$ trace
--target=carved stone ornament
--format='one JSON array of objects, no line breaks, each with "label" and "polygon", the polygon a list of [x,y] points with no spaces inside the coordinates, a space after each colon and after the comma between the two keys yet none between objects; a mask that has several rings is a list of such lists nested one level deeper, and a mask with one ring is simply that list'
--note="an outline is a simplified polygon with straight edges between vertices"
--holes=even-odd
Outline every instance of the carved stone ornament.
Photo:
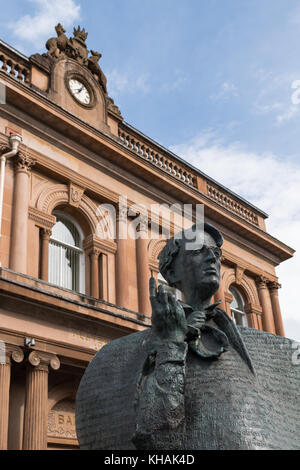
[{"label": "carved stone ornament", "polygon": [[84,189],[71,183],[69,187],[69,204],[77,208],[79,207],[82,197],[84,193]]},{"label": "carved stone ornament", "polygon": [[236,273],[236,284],[239,285],[242,283],[244,275],[244,268],[242,268],[238,266],[236,266],[235,275]]},{"label": "carved stone ornament", "polygon": [[269,284],[269,288],[272,294],[274,291],[275,293],[279,291],[278,290],[282,288],[282,285],[279,283],[275,281],[274,282],[270,282]]},{"label": "carved stone ornament", "polygon": [[66,399],[56,404],[52,409],[49,414],[48,419],[48,436],[53,437],[69,439],[76,439],[75,412],[75,402],[70,399]]},{"label": "carved stone ornament", "polygon": [[10,151],[11,149],[7,146],[3,144],[1,144],[0,147],[0,155],[2,155]]},{"label": "carved stone ornament", "polygon": [[36,163],[36,160],[27,154],[28,153],[19,152],[17,155],[15,162],[16,162],[16,170],[19,171],[29,172]]},{"label": "carved stone ornament", "polygon": [[268,279],[264,276],[260,276],[256,278],[257,287],[260,289],[265,289],[267,287]]},{"label": "carved stone ornament", "polygon": [[[3,355],[6,364],[10,364],[12,360],[16,363],[21,363],[24,359],[24,353],[23,351],[19,346],[3,343],[3,349],[2,347],[0,352],[1,352],[0,356]],[[0,361],[0,364],[2,364],[2,361]]]},{"label": "carved stone ornament", "polygon": [[[93,50],[89,51],[87,47],[86,41],[88,34],[83,27],[83,29],[79,26],[73,30],[73,37],[69,38],[65,35],[66,31],[60,23],[55,28],[57,34],[57,38],[50,38],[46,43],[47,53],[42,56],[52,62],[57,59],[67,57],[76,61],[90,70],[102,88],[107,97],[107,81],[106,77],[98,63],[103,54]],[[33,60],[38,60],[38,54],[34,54]]]},{"label": "carved stone ornament", "polygon": [[29,354],[28,359],[28,361],[30,365],[41,370],[48,371],[50,366],[53,370],[58,370],[60,367],[60,363],[59,359],[56,355],[43,352],[39,351],[33,351]]},{"label": "carved stone ornament", "polygon": [[118,117],[122,117],[121,112],[117,105],[115,104],[113,99],[109,97],[107,97],[107,102],[108,110],[113,113],[117,115]]}]

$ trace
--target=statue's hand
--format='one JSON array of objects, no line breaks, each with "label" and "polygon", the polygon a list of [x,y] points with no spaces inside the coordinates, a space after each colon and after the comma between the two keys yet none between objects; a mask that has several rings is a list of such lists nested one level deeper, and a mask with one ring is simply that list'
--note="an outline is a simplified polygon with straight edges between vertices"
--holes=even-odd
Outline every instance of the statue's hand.
[{"label": "statue's hand", "polygon": [[207,317],[206,313],[202,311],[194,311],[188,316],[187,320],[188,326],[190,326],[194,328],[198,328],[199,329],[205,324]]},{"label": "statue's hand", "polygon": [[164,287],[160,284],[157,291],[155,278],[151,277],[149,285],[150,291],[150,299],[152,307],[152,327],[157,336],[166,341],[171,341],[184,342],[188,329],[184,310],[182,306],[171,293],[165,292]]}]

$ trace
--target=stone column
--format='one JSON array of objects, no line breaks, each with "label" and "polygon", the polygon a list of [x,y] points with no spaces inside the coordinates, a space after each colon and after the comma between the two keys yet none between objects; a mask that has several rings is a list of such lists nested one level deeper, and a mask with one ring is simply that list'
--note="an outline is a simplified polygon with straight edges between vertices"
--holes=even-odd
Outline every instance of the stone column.
[{"label": "stone column", "polygon": [[258,316],[261,315],[261,312],[250,303],[246,303],[245,306],[245,311],[247,318],[247,322],[249,327],[255,329],[259,330],[260,329],[258,320]]},{"label": "stone column", "polygon": [[11,367],[11,362],[12,360],[18,363],[22,362],[24,358],[23,352],[20,347],[9,345],[4,344],[6,343],[1,343],[1,346],[4,346],[3,351],[1,347],[0,368],[0,450],[7,450],[8,440],[9,411],[9,397],[10,389]]},{"label": "stone column", "polygon": [[128,291],[128,265],[127,242],[127,207],[121,206],[118,213],[117,217],[116,238],[117,245],[116,262],[116,301],[117,305],[121,307],[128,308],[128,300],[129,296]]},{"label": "stone column", "polygon": [[225,299],[225,310],[229,317],[232,317],[231,308],[231,304],[233,300],[233,296],[230,292],[226,292],[224,295]]},{"label": "stone column", "polygon": [[47,429],[48,407],[48,380],[49,366],[54,370],[60,369],[60,362],[57,356],[39,351],[32,351],[28,358],[26,384],[26,397],[24,423],[23,450],[47,450]]},{"label": "stone column", "polygon": [[263,311],[262,316],[263,330],[270,333],[276,334],[274,321],[270,295],[267,285],[268,280],[263,276],[261,276],[256,279],[257,284],[258,292],[261,305]]},{"label": "stone column", "polygon": [[48,282],[49,262],[49,244],[52,231],[50,229],[46,229],[42,228],[41,231],[42,244],[41,249],[41,279],[44,281]]},{"label": "stone column", "polygon": [[93,297],[97,299],[99,299],[99,258],[100,252],[98,249],[94,248],[90,251],[90,265],[91,271],[90,271],[91,293],[91,297]]},{"label": "stone column", "polygon": [[10,255],[10,268],[15,271],[25,274],[27,273],[27,255],[28,219],[29,181],[30,171],[35,162],[32,158],[25,154],[19,152],[19,153],[16,159],[16,169],[14,187],[14,197],[13,204],[12,225],[11,246]]},{"label": "stone column", "polygon": [[100,273],[99,298],[102,300],[108,301],[108,258],[107,254],[101,253],[100,258]]},{"label": "stone column", "polygon": [[139,312],[145,315],[151,315],[151,307],[149,297],[149,283],[150,273],[149,269],[148,246],[149,241],[148,236],[148,218],[140,216],[141,220],[139,228],[139,238],[136,239],[137,274],[138,297],[139,307]]},{"label": "stone column", "polygon": [[285,337],[285,332],[282,318],[279,300],[278,294],[278,290],[282,287],[279,283],[275,282],[271,282],[269,285],[270,294],[274,320],[275,324],[276,332],[276,334],[280,336]]},{"label": "stone column", "polygon": [[[220,286],[218,290],[214,296],[214,302],[215,302],[221,301],[221,305],[220,303],[219,307],[226,311],[226,305],[224,287],[222,281],[222,279],[225,269],[223,265],[221,265],[220,274]],[[220,260],[222,264],[223,261],[224,263],[224,257],[222,256]]]}]

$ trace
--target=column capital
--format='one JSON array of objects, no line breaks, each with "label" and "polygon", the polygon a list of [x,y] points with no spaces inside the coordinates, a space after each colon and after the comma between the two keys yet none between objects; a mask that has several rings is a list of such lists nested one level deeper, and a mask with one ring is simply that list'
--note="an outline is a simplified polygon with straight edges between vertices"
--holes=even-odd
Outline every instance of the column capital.
[{"label": "column capital", "polygon": [[247,315],[256,314],[254,315],[262,316],[262,309],[260,305],[256,305],[249,302],[247,303],[246,303],[244,308]]},{"label": "column capital", "polygon": [[275,281],[273,281],[269,283],[268,286],[271,294],[278,293],[278,290],[282,288],[281,284]]},{"label": "column capital", "polygon": [[267,278],[265,276],[261,275],[256,278],[256,282],[258,289],[266,289],[267,287],[268,282],[269,282]]},{"label": "column capital", "polygon": [[125,205],[119,204],[117,207],[116,220],[117,222],[121,222],[125,223],[127,222],[128,214],[128,210],[127,205]]},{"label": "column capital", "polygon": [[137,232],[140,233],[144,233],[148,234],[148,215],[146,214],[140,214],[139,217],[139,224],[137,227]]},{"label": "column capital", "polygon": [[49,228],[41,228],[41,230],[42,238],[46,240],[50,240],[50,238],[52,234],[52,230]]},{"label": "column capital", "polygon": [[88,251],[88,254],[92,257],[99,257],[101,253],[101,250],[100,249],[95,247],[91,247]]},{"label": "column capital", "polygon": [[6,363],[7,364],[11,364],[11,360],[17,363],[21,363],[24,359],[24,354],[23,350],[19,347],[18,346],[4,343],[4,351],[3,351]]},{"label": "column capital", "polygon": [[40,351],[32,351],[29,355],[27,359],[29,364],[33,367],[38,370],[42,370],[46,372],[50,371],[49,370],[49,367],[54,370],[58,370],[60,367],[60,361],[58,357],[56,355]]},{"label": "column capital", "polygon": [[11,148],[10,150],[10,147],[4,144],[1,144],[0,147],[0,156],[1,156],[6,153],[10,152]]},{"label": "column capital", "polygon": [[36,163],[36,160],[28,155],[27,153],[22,152],[18,152],[17,156],[15,157],[15,161],[16,171],[18,172],[22,172],[29,173],[29,172]]}]

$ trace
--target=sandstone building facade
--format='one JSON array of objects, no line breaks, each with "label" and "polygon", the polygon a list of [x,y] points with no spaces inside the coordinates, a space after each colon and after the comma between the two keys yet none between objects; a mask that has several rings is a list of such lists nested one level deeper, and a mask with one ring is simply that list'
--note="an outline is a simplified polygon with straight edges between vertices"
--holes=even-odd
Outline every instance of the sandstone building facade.
[{"label": "sandstone building facade", "polygon": [[[152,204],[204,204],[206,219],[221,230],[225,239],[222,261],[222,285],[215,298],[238,323],[280,335],[285,335],[278,297],[279,284],[275,269],[279,264],[293,256],[293,250],[267,232],[265,225],[266,214],[176,156],[125,122],[119,110],[107,93],[106,78],[98,64],[101,54],[86,49],[87,32],[78,28],[70,40],[61,25],[57,25],[57,37],[47,41],[48,53],[27,58],[0,40],[0,85],[5,91],[6,103],[0,106],[0,152],[4,181],[0,250],[0,449],[77,449],[74,403],[77,387],[85,369],[97,350],[110,340],[150,327],[151,311],[148,296],[148,281],[151,274],[163,283],[158,273],[158,255],[165,243],[162,238],[151,238],[150,223],[158,233],[164,232],[164,217],[160,215],[151,219],[150,208]],[[139,215],[140,239],[120,237],[120,227],[127,229],[132,219],[127,209],[134,204],[147,209]],[[106,237],[102,222],[103,215],[98,208],[102,203],[115,207],[118,223],[114,237]],[[20,136],[14,157],[4,157],[12,151],[13,134]],[[120,210],[119,196],[126,197],[127,208]],[[176,231],[176,224],[171,222],[171,235]]]}]

